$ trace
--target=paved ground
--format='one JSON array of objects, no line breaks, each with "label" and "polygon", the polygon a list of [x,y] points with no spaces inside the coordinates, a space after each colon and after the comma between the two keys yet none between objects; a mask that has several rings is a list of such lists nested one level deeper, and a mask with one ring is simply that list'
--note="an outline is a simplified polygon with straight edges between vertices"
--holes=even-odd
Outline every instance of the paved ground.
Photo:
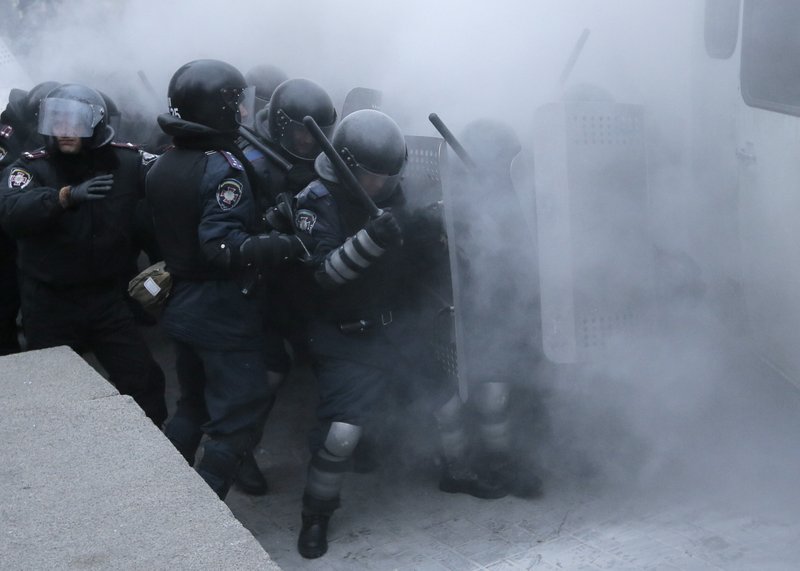
[{"label": "paved ground", "polygon": [[409,422],[397,424],[398,441],[384,449],[379,470],[370,474],[348,474],[343,493],[343,506],[331,521],[329,554],[319,560],[305,561],[295,551],[307,451],[304,441],[313,421],[314,382],[307,370],[297,371],[283,391],[255,456],[273,486],[270,494],[258,499],[233,491],[226,504],[283,569],[418,569],[422,570],[521,569],[795,569],[800,558],[800,500],[795,490],[800,468],[795,442],[800,434],[800,401],[797,390],[752,357],[743,346],[723,346],[707,333],[682,336],[682,341],[668,351],[653,350],[640,362],[631,361],[578,372],[549,369],[550,384],[543,397],[548,413],[545,421],[522,429],[520,442],[532,449],[546,487],[541,499],[507,498],[491,501],[441,493],[436,488],[437,471],[431,460],[436,435],[412,413]]}]

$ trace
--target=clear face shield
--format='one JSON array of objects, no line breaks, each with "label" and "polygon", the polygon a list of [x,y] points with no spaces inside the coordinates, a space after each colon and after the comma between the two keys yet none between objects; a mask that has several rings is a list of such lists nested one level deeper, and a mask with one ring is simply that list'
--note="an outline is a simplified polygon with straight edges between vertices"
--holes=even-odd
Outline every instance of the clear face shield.
[{"label": "clear face shield", "polygon": [[46,98],[41,101],[39,113],[39,123],[38,130],[41,135],[66,138],[87,138],[92,136],[95,128],[105,115],[102,107],[84,102],[70,99]]},{"label": "clear face shield", "polygon": [[354,157],[346,147],[341,152],[346,162],[361,185],[370,197],[377,202],[388,199],[394,192],[402,178],[407,161],[404,161],[403,165],[399,171],[395,174],[387,174],[377,173],[370,170],[363,165],[357,162]]},{"label": "clear face shield", "polygon": [[[277,142],[291,155],[304,160],[313,160],[321,152],[321,148],[302,122],[291,119],[282,109],[277,109],[278,123],[280,130],[280,134]],[[328,126],[319,126],[326,137],[330,138],[334,125]]]},{"label": "clear face shield", "polygon": [[243,89],[223,89],[221,93],[226,106],[236,112],[236,119],[238,123],[253,130],[255,123],[255,116],[256,112],[255,103],[255,86],[249,86]]}]

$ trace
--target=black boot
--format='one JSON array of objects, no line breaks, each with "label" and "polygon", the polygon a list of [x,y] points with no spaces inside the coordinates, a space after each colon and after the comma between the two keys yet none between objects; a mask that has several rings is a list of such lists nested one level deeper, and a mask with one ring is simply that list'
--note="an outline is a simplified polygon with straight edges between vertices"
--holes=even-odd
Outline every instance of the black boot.
[{"label": "black boot", "polygon": [[268,484],[259,467],[252,453],[248,453],[244,457],[236,478],[235,485],[236,488],[246,494],[256,496],[261,496],[267,494],[269,490]]},{"label": "black boot", "polygon": [[497,482],[494,482],[480,478],[473,470],[466,465],[461,463],[450,463],[444,462],[442,473],[439,483],[439,489],[444,492],[449,493],[465,493],[481,499],[497,499],[506,496],[509,492],[508,488]]},{"label": "black boot", "polygon": [[520,461],[510,460],[507,455],[488,455],[482,459],[479,465],[483,467],[479,472],[480,479],[489,482],[494,486],[505,488],[511,495],[521,498],[534,498],[542,496],[542,479],[537,476],[533,468]]},{"label": "black boot", "polygon": [[302,513],[302,528],[299,535],[297,547],[299,552],[302,557],[309,559],[319,558],[326,553],[328,548],[327,537],[327,530],[330,516],[321,514],[311,513]]}]

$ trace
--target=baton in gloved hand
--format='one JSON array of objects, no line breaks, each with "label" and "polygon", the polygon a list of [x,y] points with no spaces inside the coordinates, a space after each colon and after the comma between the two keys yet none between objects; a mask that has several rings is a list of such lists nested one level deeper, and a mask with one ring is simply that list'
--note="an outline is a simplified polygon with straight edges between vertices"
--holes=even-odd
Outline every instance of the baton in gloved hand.
[{"label": "baton in gloved hand", "polygon": [[370,218],[376,218],[382,215],[383,211],[377,207],[372,199],[361,185],[355,176],[345,163],[341,156],[337,153],[312,116],[305,116],[302,122],[330,161],[340,180],[362,203],[369,213]]}]

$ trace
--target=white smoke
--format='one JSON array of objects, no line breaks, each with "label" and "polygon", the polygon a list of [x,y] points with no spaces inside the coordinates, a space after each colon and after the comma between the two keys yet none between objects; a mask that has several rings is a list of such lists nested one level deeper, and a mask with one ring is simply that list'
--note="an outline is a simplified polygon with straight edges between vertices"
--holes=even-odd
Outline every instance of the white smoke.
[{"label": "white smoke", "polygon": [[[244,71],[262,62],[277,65],[293,77],[307,77],[323,85],[339,103],[351,87],[364,86],[383,90],[386,109],[409,134],[436,135],[426,116],[436,111],[455,133],[474,118],[491,117],[513,125],[527,153],[531,153],[533,116],[538,107],[561,96],[557,80],[582,29],[592,32],[569,83],[592,83],[608,91],[616,101],[645,106],[650,198],[649,226],[652,244],[674,254],[660,285],[672,291],[668,307],[655,322],[655,330],[642,339],[624,339],[608,358],[575,370],[563,371],[551,364],[541,367],[537,381],[545,387],[551,427],[542,452],[544,467],[558,472],[581,464],[611,480],[659,482],[668,474],[691,481],[694,467],[715,478],[730,465],[741,466],[764,460],[761,454],[738,456],[741,447],[775,450],[776,440],[766,424],[744,429],[731,420],[738,406],[718,397],[746,386],[724,340],[727,332],[708,309],[716,300],[698,301],[698,289],[681,290],[688,282],[711,283],[708,271],[697,265],[695,253],[714,244],[710,257],[732,246],[698,228],[718,205],[704,204],[688,181],[689,166],[704,159],[690,156],[691,113],[692,18],[699,4],[690,0],[620,0],[612,3],[593,0],[500,0],[493,2],[422,1],[389,3],[358,0],[287,2],[186,0],[72,1],[53,4],[55,8],[10,39],[33,81],[85,82],[131,104],[154,107],[136,72],[145,71],[166,109],[166,87],[173,72],[184,62],[202,57],[226,60]],[[519,190],[530,221],[533,190],[529,184]]]}]

